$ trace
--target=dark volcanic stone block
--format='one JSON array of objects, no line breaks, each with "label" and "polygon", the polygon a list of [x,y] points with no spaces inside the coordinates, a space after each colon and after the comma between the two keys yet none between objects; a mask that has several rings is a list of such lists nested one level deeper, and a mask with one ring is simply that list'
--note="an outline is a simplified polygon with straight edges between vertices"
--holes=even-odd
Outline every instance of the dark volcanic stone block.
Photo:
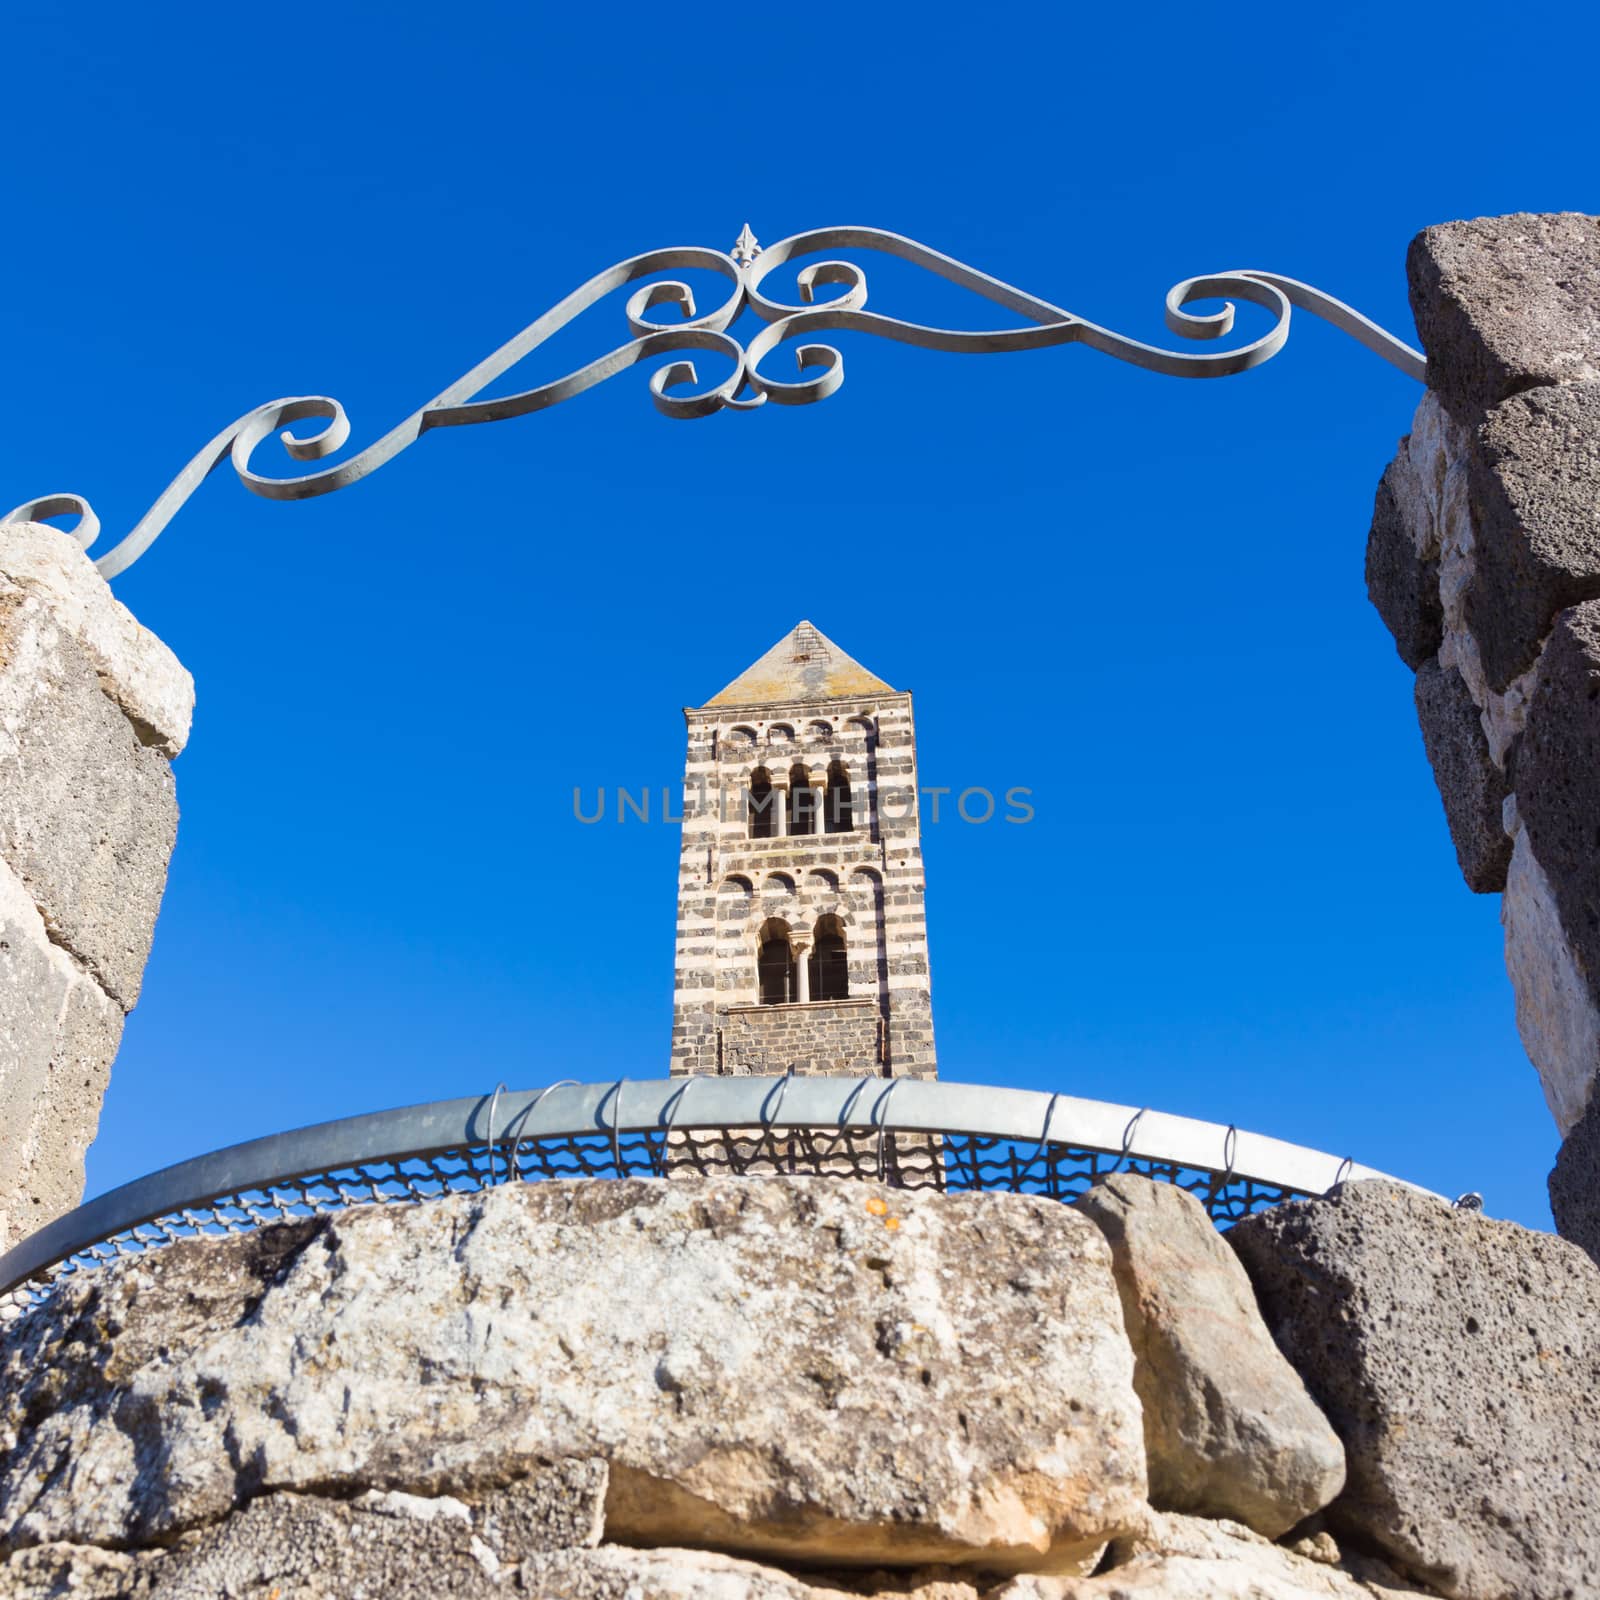
[{"label": "dark volcanic stone block", "polygon": [[1442,642],[1443,615],[1440,601],[1438,560],[1419,557],[1392,484],[1400,462],[1390,462],[1376,492],[1366,556],[1366,583],[1370,599],[1394,637],[1399,655],[1414,670],[1438,651]]},{"label": "dark volcanic stone block", "polygon": [[1587,1251],[1591,1258],[1600,1264],[1600,1097],[1592,1097],[1588,1109],[1565,1138],[1548,1181],[1551,1208],[1559,1234]]},{"label": "dark volcanic stone block", "polygon": [[1477,434],[1468,472],[1475,541],[1475,579],[1466,599],[1466,619],[1478,643],[1488,681],[1498,692],[1532,664],[1557,610],[1600,596],[1600,384],[1533,390],[1491,410]]},{"label": "dark volcanic stone block", "polygon": [[1549,881],[1564,932],[1578,968],[1600,1000],[1600,754],[1600,600],[1561,612],[1541,658],[1514,767],[1519,813],[1535,857]]},{"label": "dark volcanic stone block", "polygon": [[1331,1198],[1286,1204],[1248,1218],[1227,1235],[1252,1279],[1268,1327],[1345,1443],[1348,1487],[1326,1514],[1331,1525],[1380,1546],[1444,1593],[1466,1600],[1567,1600],[1600,1593],[1600,1272],[1576,1244],[1464,1210],[1391,1182],[1343,1185]]},{"label": "dark volcanic stone block", "polygon": [[1447,223],[1427,228],[1410,243],[1407,264],[1412,311],[1428,360],[1428,381],[1450,410],[1465,419],[1524,389],[1561,382],[1587,381],[1600,377],[1600,218],[1574,213],[1520,214]]},{"label": "dark volcanic stone block", "polygon": [[1435,776],[1460,868],[1469,887],[1476,893],[1498,893],[1504,889],[1513,846],[1502,825],[1503,802],[1508,791],[1505,776],[1492,760],[1478,709],[1463,678],[1454,667],[1445,668],[1436,659],[1423,663],[1415,682],[1415,700],[1426,751]]}]

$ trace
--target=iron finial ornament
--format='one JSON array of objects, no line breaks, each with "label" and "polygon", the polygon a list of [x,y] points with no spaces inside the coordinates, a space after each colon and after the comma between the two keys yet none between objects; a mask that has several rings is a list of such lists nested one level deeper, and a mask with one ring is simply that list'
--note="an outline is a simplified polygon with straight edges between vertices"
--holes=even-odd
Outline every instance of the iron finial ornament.
[{"label": "iron finial ornament", "polygon": [[743,227],[731,250],[732,257],[742,267],[749,267],[761,252],[761,247],[748,222]]},{"label": "iron finial ornament", "polygon": [[[1264,364],[1286,344],[1295,307],[1331,324],[1410,377],[1426,382],[1426,357],[1346,304],[1299,280],[1255,269],[1238,269],[1184,279],[1168,292],[1164,309],[1169,330],[1197,343],[1223,339],[1233,331],[1237,298],[1271,312],[1272,328],[1236,348],[1206,352],[1153,346],[1105,328],[905,236],[866,226],[838,226],[807,231],[762,248],[746,223],[731,253],[694,245],[659,249],[618,262],[590,279],[381,437],[341,462],[295,476],[275,477],[255,469],[256,450],[275,432],[292,462],[320,461],[341,449],[351,434],[343,404],[328,396],[289,396],[257,406],[225,427],[189,461],[130,532],[94,562],[107,579],[124,571],[146,551],[208,475],[227,461],[247,490],[271,500],[303,500],[335,491],[372,474],[432,429],[497,421],[548,409],[641,362],[680,352],[708,352],[726,359],[728,375],[704,388],[693,360],[670,360],[650,374],[649,389],[656,408],[666,416],[688,420],[730,410],[815,403],[835,393],[844,380],[843,354],[831,343],[795,343],[798,378],[786,382],[761,369],[776,347],[829,331],[863,333],[920,348],[965,354],[1002,354],[1077,343],[1144,370],[1185,378],[1221,378]],[[1018,325],[997,329],[950,329],[867,311],[867,271],[856,261],[828,257],[795,269],[796,303],[770,296],[767,278],[793,260],[835,250],[872,251],[910,263],[1021,317]],[[562,377],[511,394],[479,399],[483,391],[609,293],[642,279],[650,280],[630,295],[623,310],[630,338]],[[26,501],[0,519],[4,523],[75,515],[69,534],[88,551],[101,527],[86,498],[58,492]],[[662,274],[686,269],[708,272],[727,280],[728,291],[715,306],[701,311],[689,284]],[[728,330],[748,310],[764,325],[743,343]],[[1186,308],[1203,299],[1224,301],[1216,312],[1193,312]],[[303,436],[291,428],[302,421],[321,425]],[[676,312],[668,319],[650,314],[663,305]]]}]

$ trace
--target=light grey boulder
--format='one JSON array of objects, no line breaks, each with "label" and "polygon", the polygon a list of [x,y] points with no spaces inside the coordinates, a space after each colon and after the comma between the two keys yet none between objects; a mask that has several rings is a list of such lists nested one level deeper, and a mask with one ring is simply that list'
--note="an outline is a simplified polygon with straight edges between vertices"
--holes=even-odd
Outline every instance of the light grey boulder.
[{"label": "light grey boulder", "polygon": [[174,758],[183,748],[189,736],[194,700],[193,679],[170,649],[119,601],[76,541],[59,529],[35,523],[0,524],[0,574],[36,595],[89,658],[103,692],[124,712],[143,742]]},{"label": "light grey boulder", "polygon": [[1509,788],[1505,774],[1493,761],[1479,710],[1464,679],[1454,667],[1442,667],[1436,659],[1423,664],[1415,681],[1414,694],[1418,720],[1461,872],[1469,888],[1476,893],[1499,893],[1504,889],[1513,847],[1503,825],[1503,807]]},{"label": "light grey boulder", "polygon": [[1106,1569],[1091,1578],[1016,1577],[989,1591],[983,1600],[1411,1600],[1435,1592],[1412,1584],[1379,1561],[1355,1552],[1341,1552],[1326,1535],[1285,1549],[1236,1522],[1154,1514],[1140,1531],[1116,1542]]},{"label": "light grey boulder", "polygon": [[1522,390],[1548,384],[1591,381],[1600,376],[1600,218],[1574,213],[1508,215],[1453,222],[1427,228],[1412,241],[1406,261],[1412,309],[1428,362],[1428,383],[1454,412],[1477,413]]},{"label": "light grey boulder", "polygon": [[1120,1173],[1098,1180],[1076,1204],[1107,1237],[1134,1358],[1134,1385],[1142,1405],[1151,1503],[1159,1509],[1232,1518],[1274,1539],[1331,1502],[1345,1483],[1344,1447],[1266,1331],[1246,1274],[1198,1200],[1176,1185]]},{"label": "light grey boulder", "polygon": [[519,1576],[523,1593],[572,1600],[979,1600],[980,1584],[949,1573],[942,1575],[872,1573],[800,1574],[705,1550],[678,1548],[639,1549],[607,1545],[593,1551],[559,1551],[525,1561]]},{"label": "light grey boulder", "polygon": [[0,1249],[74,1206],[82,1195],[84,1151],[93,1138],[126,1013],[138,997],[175,835],[176,805],[168,759],[188,737],[193,683],[169,650],[121,606],[74,539],[35,523],[0,525]]},{"label": "light grey boulder", "polygon": [[1445,1594],[1463,1600],[1564,1600],[1600,1592],[1600,1272],[1581,1250],[1564,1240],[1463,1210],[1393,1183],[1346,1184],[1330,1198],[1282,1205],[1239,1222],[1227,1235],[1250,1275],[1269,1328],[1346,1444],[1348,1487],[1326,1514],[1331,1527],[1375,1544]]},{"label": "light grey boulder", "polygon": [[27,589],[0,577],[0,859],[9,864],[44,916],[52,940],[71,953],[126,1012],[137,1001],[176,831],[177,811],[172,773],[165,757],[139,739],[132,724],[102,691],[94,665],[44,601]]},{"label": "light grey boulder", "polygon": [[0,1251],[79,1202],[83,1190],[85,1153],[96,1132],[101,1103],[124,1023],[124,1012],[49,935],[43,919],[21,880],[0,860],[0,1150]]},{"label": "light grey boulder", "polygon": [[1499,692],[1535,663],[1542,642],[1559,610],[1600,596],[1600,384],[1535,389],[1493,408],[1475,433],[1468,460],[1469,495],[1475,540],[1473,581],[1464,598],[1464,618],[1477,644],[1488,686]]},{"label": "light grey boulder", "polygon": [[1142,1510],[1146,1485],[1142,1428],[1109,1248],[1088,1218],[1042,1197],[893,1191],[823,1179],[521,1183],[418,1205],[367,1208],[232,1240],[187,1243],[72,1281],[0,1340],[0,1543],[150,1544],[224,1517],[246,1499],[281,1490],[473,1495],[548,1460],[600,1458],[607,1463],[606,1537],[630,1543],[685,1544],[804,1561],[1086,1570]]}]

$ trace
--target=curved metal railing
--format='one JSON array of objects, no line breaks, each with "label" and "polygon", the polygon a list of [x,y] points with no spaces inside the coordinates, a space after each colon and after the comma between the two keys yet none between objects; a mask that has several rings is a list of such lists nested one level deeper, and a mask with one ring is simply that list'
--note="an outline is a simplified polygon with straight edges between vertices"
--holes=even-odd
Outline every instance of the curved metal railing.
[{"label": "curved metal railing", "polygon": [[1388,1176],[1354,1162],[1226,1125],[1060,1094],[906,1078],[694,1076],[508,1091],[361,1115],[247,1141],[172,1166],[108,1192],[55,1220],[0,1256],[0,1309],[12,1315],[44,1298],[54,1281],[187,1238],[224,1235],[356,1205],[416,1201],[517,1179],[796,1173],[878,1179],[898,1186],[1036,1193],[1071,1202],[1100,1174],[1124,1169],[1180,1184],[1200,1198],[1219,1227],[1286,1199],[1320,1195],[1344,1181]]}]

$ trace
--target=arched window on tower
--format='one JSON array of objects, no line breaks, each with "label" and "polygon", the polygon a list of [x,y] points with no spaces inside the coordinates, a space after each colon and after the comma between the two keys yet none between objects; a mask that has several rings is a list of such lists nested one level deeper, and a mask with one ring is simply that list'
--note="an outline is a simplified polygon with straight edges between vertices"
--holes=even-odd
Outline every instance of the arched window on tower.
[{"label": "arched window on tower", "polygon": [[830,914],[819,918],[815,928],[808,978],[811,999],[815,1001],[840,1000],[848,998],[848,974],[846,946],[842,924],[838,917]]},{"label": "arched window on tower", "polygon": [[764,923],[758,937],[758,959],[757,963],[759,1002],[763,1005],[790,1003],[795,997],[795,965],[789,925],[780,918],[771,918]]},{"label": "arched window on tower", "polygon": [[854,827],[853,796],[847,771],[842,762],[835,760],[829,764],[826,783],[824,824],[826,833],[850,832]]},{"label": "arched window on tower", "polygon": [[796,764],[791,770],[789,776],[788,817],[788,833],[793,836],[810,835],[816,833],[815,799],[810,783],[810,776],[804,764]]},{"label": "arched window on tower", "polygon": [[749,838],[768,838],[778,836],[778,805],[782,797],[774,790],[768,770],[763,767],[754,770],[750,777],[747,792],[749,827]]}]

